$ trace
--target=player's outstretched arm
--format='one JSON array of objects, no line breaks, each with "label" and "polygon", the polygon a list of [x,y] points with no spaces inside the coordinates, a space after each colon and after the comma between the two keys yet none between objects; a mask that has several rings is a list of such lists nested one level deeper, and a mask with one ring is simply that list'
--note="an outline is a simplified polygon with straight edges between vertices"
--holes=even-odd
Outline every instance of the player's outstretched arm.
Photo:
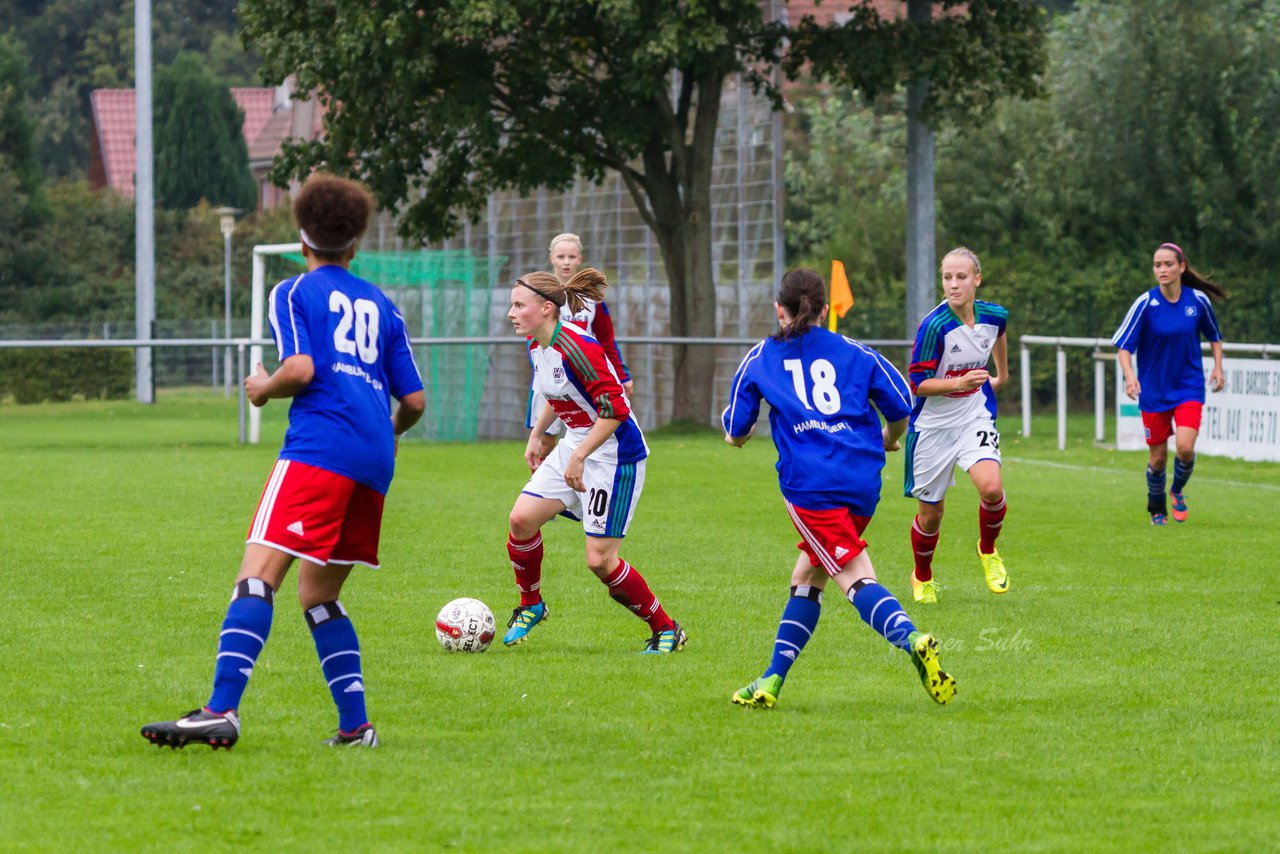
[{"label": "player's outstretched arm", "polygon": [[566,484],[578,492],[584,491],[583,473],[586,459],[616,432],[622,421],[613,418],[599,417],[566,461],[564,479]]},{"label": "player's outstretched arm", "polygon": [[556,417],[554,411],[548,403],[544,403],[533,423],[524,456],[526,462],[531,472],[535,471],[554,446],[555,442],[551,442],[549,448],[543,443],[547,436],[547,431]]},{"label": "player's outstretched arm", "polygon": [[939,396],[959,392],[971,391],[980,387],[990,379],[990,373],[984,369],[973,369],[959,376],[928,379],[918,384],[915,391],[917,397]]},{"label": "player's outstretched arm", "polygon": [[421,417],[425,410],[425,391],[419,390],[398,399],[398,405],[391,418],[393,428],[394,448],[397,456],[400,436],[412,427]]},{"label": "player's outstretched arm", "polygon": [[1121,347],[1117,353],[1124,380],[1124,391],[1129,398],[1136,400],[1141,392],[1141,387],[1133,369],[1131,352]]},{"label": "player's outstretched arm", "polygon": [[1211,372],[1210,381],[1210,385],[1214,393],[1222,391],[1225,385],[1223,366],[1223,349],[1222,340],[1211,342],[1211,347],[1214,364]]},{"label": "player's outstretched arm", "polygon": [[425,409],[425,393],[421,389],[406,395],[398,400],[398,405],[392,417],[394,433],[398,436],[410,429],[423,416]]}]

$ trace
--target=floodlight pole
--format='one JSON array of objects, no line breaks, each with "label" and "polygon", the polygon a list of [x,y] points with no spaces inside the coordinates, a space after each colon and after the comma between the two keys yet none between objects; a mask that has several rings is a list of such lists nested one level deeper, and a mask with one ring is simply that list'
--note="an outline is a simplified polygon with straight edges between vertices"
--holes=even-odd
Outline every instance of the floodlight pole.
[{"label": "floodlight pole", "polygon": [[[224,240],[224,337],[230,340],[232,333],[231,284],[232,242],[235,226],[235,216],[240,210],[232,207],[221,207],[216,210],[220,218],[220,227]],[[232,357],[231,348],[229,344],[224,349],[224,396],[230,398],[232,389]]]},{"label": "floodlight pole", "polygon": [[[919,323],[935,304],[935,241],[934,137],[932,129],[922,119],[922,113],[929,89],[928,78],[918,78],[908,84],[907,137],[907,191],[905,335],[913,339]],[[931,0],[907,0],[908,19],[915,24],[927,26],[932,19],[933,7]]]},{"label": "floodlight pole", "polygon": [[[152,122],[151,32],[151,0],[135,0],[135,270],[136,338],[145,341],[152,340],[155,312],[154,192]],[[137,402],[148,404],[155,403],[152,349],[148,347],[136,348],[135,373]]]}]

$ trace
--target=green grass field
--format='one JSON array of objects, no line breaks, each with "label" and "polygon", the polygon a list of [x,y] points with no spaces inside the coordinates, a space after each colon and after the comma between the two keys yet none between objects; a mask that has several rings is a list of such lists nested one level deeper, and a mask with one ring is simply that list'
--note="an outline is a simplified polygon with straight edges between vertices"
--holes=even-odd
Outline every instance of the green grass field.
[{"label": "green grass field", "polygon": [[289,580],[279,599],[274,629],[241,708],[245,734],[232,752],[156,750],[137,735],[140,724],[180,714],[206,701],[217,635],[251,513],[280,443],[285,407],[271,404],[260,447],[237,447],[234,401],[171,393],[153,407],[111,402],[0,408],[0,511],[4,567],[0,601],[0,850],[713,851],[1268,850],[1280,833],[1275,565],[1280,466],[1202,457],[1189,490],[1191,521],[1152,530],[1144,513],[1143,455],[1094,449],[1090,420],[1074,421],[1071,449],[1057,452],[1048,419],[1026,440],[1008,420],[1003,439],[1010,510],[1000,545],[1010,567],[1011,593],[998,599],[987,592],[974,553],[977,496],[965,480],[952,492],[935,565],[943,599],[927,609],[909,602],[911,502],[900,497],[901,455],[890,458],[880,511],[867,534],[882,581],[902,598],[916,623],[938,635],[960,693],[948,708],[930,702],[905,656],[888,648],[838,595],[828,595],[821,625],[771,713],[737,709],[727,699],[766,665],[798,539],[781,505],[767,439],[735,451],[713,436],[655,437],[643,501],[622,554],[639,567],[692,639],[685,653],[664,658],[637,655],[648,633],[584,568],[580,528],[559,520],[548,527],[543,589],[554,613],[523,647],[448,655],[435,642],[432,620],[444,601],[467,594],[488,602],[502,624],[516,599],[504,546],[506,514],[526,474],[517,444],[405,446],[385,515],[381,571],[358,571],[344,596],[361,636],[370,710],[384,742],[378,751],[334,751],[320,745],[337,721]]}]

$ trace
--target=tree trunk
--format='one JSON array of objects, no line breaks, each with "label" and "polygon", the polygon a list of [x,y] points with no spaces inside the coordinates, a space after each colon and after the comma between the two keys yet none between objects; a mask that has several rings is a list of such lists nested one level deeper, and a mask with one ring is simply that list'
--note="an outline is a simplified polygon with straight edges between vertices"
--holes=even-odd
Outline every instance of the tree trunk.
[{"label": "tree trunk", "polygon": [[[669,240],[659,236],[659,242],[664,248],[664,260],[670,285],[672,335],[678,337],[716,338],[716,296],[711,260],[710,196],[705,203],[687,205],[681,233],[677,239]],[[716,346],[704,345],[676,345],[673,350],[672,420],[711,424]],[[668,242],[675,243],[669,251],[665,246]]]},{"label": "tree trunk", "polygon": [[[698,80],[698,100],[692,138],[686,148],[684,169],[654,169],[661,158],[646,158],[647,192],[658,224],[655,229],[669,283],[672,336],[714,338],[717,334],[717,303],[712,257],[711,184],[715,136],[724,76],[712,74]],[[712,424],[716,357],[715,345],[674,345],[673,354],[672,420],[705,425]]]}]

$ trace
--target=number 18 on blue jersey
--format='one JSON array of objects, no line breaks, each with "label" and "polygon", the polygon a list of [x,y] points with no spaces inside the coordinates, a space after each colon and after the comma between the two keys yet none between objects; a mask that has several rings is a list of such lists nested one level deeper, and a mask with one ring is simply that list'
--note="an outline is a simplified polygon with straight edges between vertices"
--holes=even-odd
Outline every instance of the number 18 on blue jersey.
[{"label": "number 18 on blue jersey", "polygon": [[880,494],[881,474],[885,461],[880,416],[891,422],[907,417],[911,409],[911,392],[901,373],[878,352],[855,341],[817,327],[788,340],[765,339],[746,355],[733,378],[729,403],[721,419],[729,436],[745,436],[758,419],[762,399],[770,404],[770,430],[779,455],[777,466],[781,491],[790,503],[809,510],[848,507],[861,516],[872,516]]}]

